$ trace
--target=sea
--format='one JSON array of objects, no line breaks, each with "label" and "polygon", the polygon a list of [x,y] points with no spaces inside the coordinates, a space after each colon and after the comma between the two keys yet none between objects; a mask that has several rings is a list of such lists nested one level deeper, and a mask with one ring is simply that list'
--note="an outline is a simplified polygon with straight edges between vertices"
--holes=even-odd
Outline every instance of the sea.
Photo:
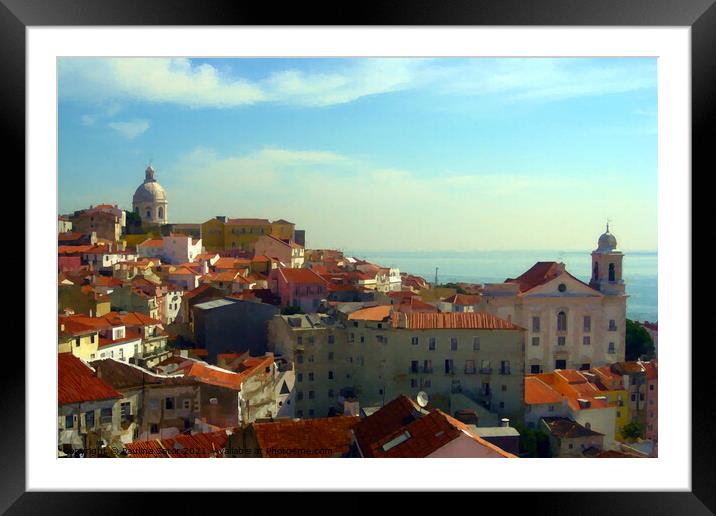
[{"label": "sea", "polygon": [[[486,283],[502,282],[506,279],[518,276],[527,270],[538,261],[559,261],[564,262],[568,271],[573,275],[583,281],[588,282],[591,275],[591,251],[472,251],[458,252],[368,251],[345,249],[345,256],[354,256],[382,266],[397,267],[401,271],[421,276],[430,282],[434,281],[437,266],[439,283],[455,282]],[[645,321],[658,321],[658,260],[657,252],[630,252],[624,251],[623,272],[627,296],[627,317],[634,320]]]}]

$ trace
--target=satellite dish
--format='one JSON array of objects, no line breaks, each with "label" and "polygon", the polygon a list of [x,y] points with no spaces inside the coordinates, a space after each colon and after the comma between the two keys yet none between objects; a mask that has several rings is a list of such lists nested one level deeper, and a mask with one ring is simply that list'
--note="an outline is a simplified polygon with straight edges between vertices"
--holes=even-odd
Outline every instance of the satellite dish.
[{"label": "satellite dish", "polygon": [[427,406],[429,402],[429,398],[428,394],[423,391],[420,391],[417,395],[416,399],[418,404],[421,408],[423,408]]}]

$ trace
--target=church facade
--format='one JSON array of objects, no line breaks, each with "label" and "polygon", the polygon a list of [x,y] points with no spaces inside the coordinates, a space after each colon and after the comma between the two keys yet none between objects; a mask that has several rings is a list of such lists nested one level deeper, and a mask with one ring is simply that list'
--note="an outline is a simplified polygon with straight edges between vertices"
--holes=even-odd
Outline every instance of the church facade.
[{"label": "church facade", "polygon": [[592,252],[592,276],[588,284],[570,274],[561,262],[539,262],[517,278],[511,278],[502,283],[485,285],[481,302],[481,309],[525,328],[525,374],[550,372],[556,369],[587,369],[625,360],[626,304],[625,284],[622,278],[623,253],[617,250],[617,241],[608,229],[599,239],[597,249]]},{"label": "church facade", "polygon": [[149,165],[145,171],[145,180],[136,190],[134,194],[132,204],[134,212],[139,215],[144,226],[154,226],[168,224],[168,202],[166,193],[162,186],[155,180],[155,170]]}]

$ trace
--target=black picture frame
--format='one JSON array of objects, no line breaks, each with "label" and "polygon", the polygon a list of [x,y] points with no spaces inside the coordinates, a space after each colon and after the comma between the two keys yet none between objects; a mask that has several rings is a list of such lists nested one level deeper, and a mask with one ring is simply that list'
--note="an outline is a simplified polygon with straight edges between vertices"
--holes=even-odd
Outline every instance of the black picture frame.
[{"label": "black picture frame", "polygon": [[[429,25],[523,26],[527,25],[580,26],[691,26],[692,100],[692,170],[706,167],[712,145],[707,130],[713,123],[716,86],[716,6],[712,0],[470,0],[430,2],[426,0],[400,0],[352,4],[330,9],[319,3],[276,5],[220,0],[0,0],[0,62],[3,66],[0,87],[0,131],[5,163],[14,162],[15,170],[25,167],[25,92],[26,28],[31,26],[192,25]],[[713,408],[710,386],[706,384],[711,361],[698,359],[692,362],[692,492],[653,492],[481,493],[480,506],[485,507],[485,495],[504,510],[525,510],[532,514],[560,513],[577,514],[711,514],[716,508],[716,478],[714,468],[714,443],[708,417]],[[13,514],[36,513],[100,513],[149,508],[159,497],[143,495],[141,503],[126,493],[25,492],[25,356],[17,353],[2,374],[4,422],[0,440],[2,480],[0,484],[0,510]],[[172,505],[187,511],[206,511],[207,496],[171,493]]]}]

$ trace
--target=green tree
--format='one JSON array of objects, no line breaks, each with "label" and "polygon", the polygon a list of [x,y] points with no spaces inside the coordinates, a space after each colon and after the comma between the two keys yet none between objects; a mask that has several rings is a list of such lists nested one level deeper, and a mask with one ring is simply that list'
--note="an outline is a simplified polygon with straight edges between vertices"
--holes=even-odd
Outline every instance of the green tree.
[{"label": "green tree", "polygon": [[635,421],[633,421],[623,425],[621,433],[624,438],[628,440],[635,440],[644,436],[645,430],[645,424]]},{"label": "green tree", "polygon": [[525,457],[530,457],[547,458],[551,456],[549,439],[546,433],[538,429],[532,429],[520,424],[515,424],[515,428],[520,433],[519,444],[520,454]]},{"label": "green tree", "polygon": [[627,361],[632,361],[640,359],[643,355],[647,359],[654,357],[654,346],[652,338],[644,327],[637,322],[627,319],[626,322],[626,342],[625,357]]},{"label": "green tree", "polygon": [[466,290],[455,283],[450,282],[437,286],[440,288],[448,288],[455,289],[458,294],[467,294]]}]

